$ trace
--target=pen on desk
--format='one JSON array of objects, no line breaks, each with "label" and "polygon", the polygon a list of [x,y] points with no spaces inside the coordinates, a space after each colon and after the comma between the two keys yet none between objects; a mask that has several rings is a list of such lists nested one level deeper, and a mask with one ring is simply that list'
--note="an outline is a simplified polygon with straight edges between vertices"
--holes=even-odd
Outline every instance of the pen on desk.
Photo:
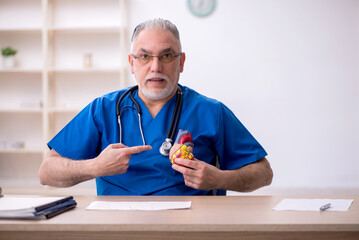
[{"label": "pen on desk", "polygon": [[331,207],[331,203],[326,203],[328,204],[325,204],[320,207],[320,211],[324,211],[330,208]]}]

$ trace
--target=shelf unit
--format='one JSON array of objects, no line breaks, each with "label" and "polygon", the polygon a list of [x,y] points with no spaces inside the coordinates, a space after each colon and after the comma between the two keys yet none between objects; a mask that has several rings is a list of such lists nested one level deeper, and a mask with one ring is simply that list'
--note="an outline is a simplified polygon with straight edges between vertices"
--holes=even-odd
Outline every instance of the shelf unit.
[{"label": "shelf unit", "polygon": [[[127,56],[129,52],[129,43],[127,29],[127,0],[84,0],[80,1],[64,0],[1,0],[0,5],[0,47],[11,46],[19,51],[16,56],[17,61],[15,68],[4,68],[0,61],[0,185],[5,186],[14,182],[27,184],[35,187],[40,186],[37,179],[37,170],[48,151],[46,143],[63,127],[86,105],[95,98],[109,92],[128,86],[128,75]],[[84,66],[84,54],[91,54],[91,67]],[[13,177],[9,177],[8,171],[12,172]],[[18,179],[24,176],[23,181]]]}]

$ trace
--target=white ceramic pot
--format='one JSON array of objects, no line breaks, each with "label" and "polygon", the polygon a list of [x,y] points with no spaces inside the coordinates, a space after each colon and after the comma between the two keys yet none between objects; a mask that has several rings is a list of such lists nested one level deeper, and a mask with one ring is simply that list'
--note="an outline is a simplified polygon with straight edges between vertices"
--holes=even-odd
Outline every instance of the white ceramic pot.
[{"label": "white ceramic pot", "polygon": [[6,68],[10,68],[15,67],[15,56],[3,56],[3,67]]}]

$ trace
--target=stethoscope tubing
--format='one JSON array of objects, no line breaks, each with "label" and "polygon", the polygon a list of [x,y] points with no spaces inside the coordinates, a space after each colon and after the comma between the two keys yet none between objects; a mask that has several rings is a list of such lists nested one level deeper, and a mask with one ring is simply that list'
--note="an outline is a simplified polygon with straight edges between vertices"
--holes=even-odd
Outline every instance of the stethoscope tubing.
[{"label": "stethoscope tubing", "polygon": [[167,135],[167,139],[169,139],[173,140],[174,138],[175,132],[178,124],[179,118],[181,112],[182,104],[182,92],[180,88],[181,87],[177,87],[180,89],[177,92],[178,95],[177,96],[178,101],[176,101],[175,110],[174,114],[173,114],[170,126],[170,128]]},{"label": "stethoscope tubing", "polygon": [[[137,88],[138,90],[138,85],[135,86],[129,89],[123,94],[122,95],[118,101],[117,100],[116,109],[116,114],[119,118],[120,114],[120,105],[125,96],[130,93],[136,90]],[[136,109],[139,114],[140,113],[141,113],[141,110],[140,111],[140,112],[139,112],[139,106],[137,102],[138,101],[134,101],[135,102],[136,102],[136,106],[138,106],[138,108]],[[131,99],[133,102],[133,96]]]},{"label": "stethoscope tubing", "polygon": [[[142,123],[141,125],[142,120],[141,118],[141,114],[137,113],[139,122],[139,126],[142,139],[143,143],[143,145],[147,145],[146,144],[142,128]],[[118,119],[119,128],[120,132],[119,130],[119,135],[120,143],[122,143],[122,126],[120,116],[119,114]],[[137,112],[137,109],[135,107],[131,106],[126,106],[121,109],[120,114],[121,114],[124,109],[129,108],[135,109]]]}]

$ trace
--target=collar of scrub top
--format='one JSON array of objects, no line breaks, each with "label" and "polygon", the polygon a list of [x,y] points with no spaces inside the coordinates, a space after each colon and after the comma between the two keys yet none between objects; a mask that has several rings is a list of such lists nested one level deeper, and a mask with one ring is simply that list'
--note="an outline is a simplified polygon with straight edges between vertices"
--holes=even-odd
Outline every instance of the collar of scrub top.
[{"label": "collar of scrub top", "polygon": [[[134,91],[138,89],[138,85],[132,87],[122,94],[116,105],[116,112],[118,120],[120,134],[120,143],[122,143],[122,129],[120,116],[122,111],[126,108],[132,108],[136,110],[139,118],[139,127],[141,134],[143,145],[146,145],[144,135],[142,129],[141,117],[142,113],[141,107],[138,103],[134,98],[132,94]],[[176,103],[169,130],[168,131],[165,141],[162,144],[160,148],[160,153],[164,156],[168,156],[170,150],[172,146],[173,139],[177,128],[180,115],[182,106],[182,91],[180,85],[177,88],[177,96]],[[127,94],[136,106],[137,107],[129,106],[125,106],[120,111],[120,106],[122,101]]]}]

